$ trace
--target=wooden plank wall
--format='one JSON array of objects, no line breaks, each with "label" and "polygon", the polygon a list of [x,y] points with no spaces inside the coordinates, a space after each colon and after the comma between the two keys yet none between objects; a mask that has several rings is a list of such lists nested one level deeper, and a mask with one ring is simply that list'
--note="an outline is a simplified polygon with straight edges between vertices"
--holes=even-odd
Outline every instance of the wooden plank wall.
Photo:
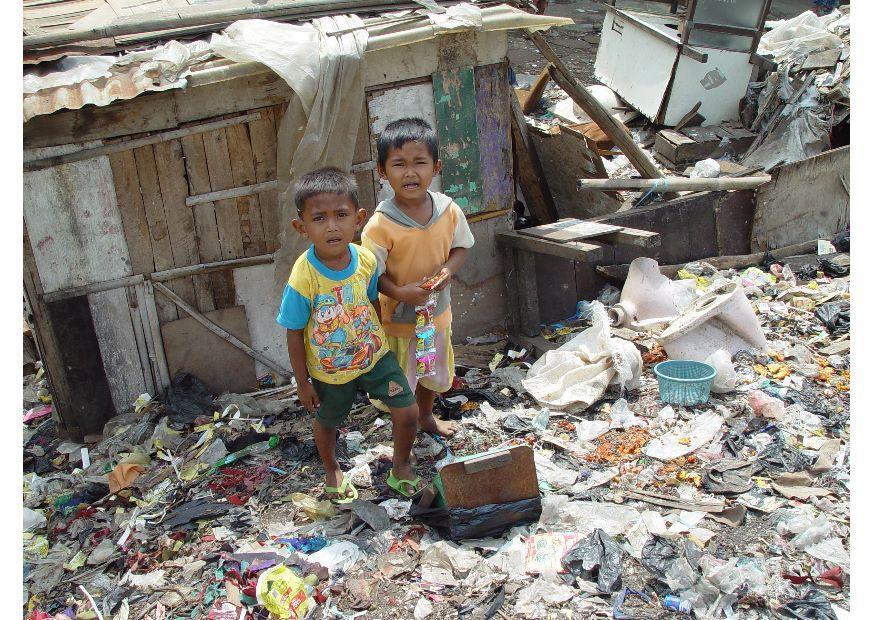
[{"label": "wooden plank wall", "polygon": [[480,208],[485,212],[509,209],[513,207],[514,184],[512,172],[513,163],[510,120],[510,92],[506,62],[475,67],[474,71],[475,87],[477,132],[479,144],[479,157],[482,195]]},{"label": "wooden plank wall", "polygon": [[[282,112],[281,105],[250,111],[261,113],[259,119],[109,155],[124,233],[130,251],[133,274],[142,274],[205,263],[273,253],[276,249],[279,218],[276,190],[263,191],[257,194],[186,206],[187,197],[269,181],[276,179],[276,123]],[[203,313],[236,306],[233,274],[225,270],[209,274],[172,280],[169,285],[175,293]],[[181,318],[177,308],[159,294],[156,301],[160,322],[165,323]]]}]

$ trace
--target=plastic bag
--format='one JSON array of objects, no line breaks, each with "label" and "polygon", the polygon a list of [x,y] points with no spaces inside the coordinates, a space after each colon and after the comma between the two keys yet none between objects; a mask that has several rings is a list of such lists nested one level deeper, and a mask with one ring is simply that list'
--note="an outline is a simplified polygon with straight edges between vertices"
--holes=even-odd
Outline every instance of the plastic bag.
[{"label": "plastic bag", "polygon": [[310,555],[308,559],[311,562],[317,563],[323,566],[333,575],[348,572],[355,564],[361,556],[361,551],[356,544],[348,541],[340,541],[324,548]]},{"label": "plastic bag", "polygon": [[176,424],[191,424],[199,416],[212,416],[214,410],[213,399],[201,381],[191,374],[185,373],[179,373],[173,379],[171,385],[162,396],[170,421]]},{"label": "plastic bag", "polygon": [[713,159],[706,159],[697,162],[690,174],[690,179],[701,178],[716,178],[720,176],[720,163]]},{"label": "plastic bag", "polygon": [[607,593],[618,590],[622,587],[622,569],[621,562],[622,550],[615,540],[600,529],[596,529],[588,538],[579,541],[562,559],[562,565],[569,572],[577,577],[590,581],[596,580],[597,586],[600,592]]},{"label": "plastic bag", "polygon": [[294,507],[304,512],[308,518],[314,521],[329,519],[336,515],[336,511],[331,501],[327,500],[319,501],[307,494],[295,492],[291,494],[291,500]]},{"label": "plastic bag", "polygon": [[610,535],[615,536],[626,532],[640,517],[639,512],[629,506],[590,501],[574,501],[563,495],[551,495],[543,498],[543,512],[540,519],[540,525],[548,531],[573,531],[584,535],[588,535],[597,529],[602,529]]},{"label": "plastic bag", "polygon": [[776,420],[781,420],[785,417],[786,411],[784,403],[780,400],[767,394],[760,390],[751,390],[748,395],[748,403],[752,409],[755,416]]},{"label": "plastic bag", "polygon": [[309,608],[309,600],[304,581],[285,565],[279,564],[264,571],[259,577],[256,587],[256,595],[258,602],[274,615],[282,619],[288,619],[293,617],[299,619],[305,617]]},{"label": "plastic bag", "polygon": [[621,296],[621,292],[618,288],[608,284],[606,284],[601,290],[596,300],[605,306],[611,306],[619,302]]},{"label": "plastic bag", "polygon": [[623,428],[625,431],[634,426],[646,427],[647,425],[644,419],[636,416],[628,407],[628,402],[622,398],[611,404],[610,419],[610,429],[614,429]]},{"label": "plastic bag", "polygon": [[42,511],[36,511],[27,507],[23,507],[23,528],[25,532],[27,532],[33,529],[37,529],[45,527],[47,522],[46,518]]},{"label": "plastic bag", "polygon": [[641,562],[644,567],[660,580],[665,581],[669,569],[676,559],[680,558],[680,551],[672,542],[660,536],[655,536],[642,548]]},{"label": "plastic bag", "polygon": [[541,497],[498,504],[489,504],[474,508],[423,508],[416,505],[411,506],[410,516],[437,530],[441,535],[455,541],[466,539],[497,537],[516,525],[524,525],[538,521],[542,513]]},{"label": "plastic bag", "polygon": [[847,302],[832,302],[820,305],[815,311],[815,315],[827,328],[832,336],[849,333],[850,329],[850,304]]},{"label": "plastic bag", "polygon": [[737,375],[730,354],[724,349],[719,349],[706,358],[705,362],[715,368],[716,374],[711,386],[711,392],[720,394],[734,391],[737,384]]},{"label": "plastic bag", "polygon": [[830,602],[822,592],[811,587],[802,598],[793,600],[784,605],[777,610],[778,617],[783,618],[797,620],[801,619],[812,620],[838,620]]}]

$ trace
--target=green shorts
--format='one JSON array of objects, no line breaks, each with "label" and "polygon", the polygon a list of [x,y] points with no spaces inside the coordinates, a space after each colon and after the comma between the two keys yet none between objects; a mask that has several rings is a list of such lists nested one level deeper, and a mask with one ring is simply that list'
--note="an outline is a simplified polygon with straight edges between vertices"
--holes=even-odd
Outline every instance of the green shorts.
[{"label": "green shorts", "polygon": [[367,392],[370,397],[378,399],[391,408],[407,407],[415,403],[415,398],[393,352],[388,351],[376,363],[371,370],[344,384],[328,384],[315,379],[311,380],[320,402],[320,406],[316,414],[317,421],[324,426],[330,428],[341,426],[347,417],[359,390]]}]

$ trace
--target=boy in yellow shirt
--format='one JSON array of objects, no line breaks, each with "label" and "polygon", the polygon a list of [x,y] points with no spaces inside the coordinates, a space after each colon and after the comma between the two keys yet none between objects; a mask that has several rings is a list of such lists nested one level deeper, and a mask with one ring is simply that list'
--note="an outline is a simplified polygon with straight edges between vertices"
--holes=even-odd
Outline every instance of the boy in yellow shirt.
[{"label": "boy in yellow shirt", "polygon": [[358,492],[341,470],[335,458],[336,428],[345,421],[359,389],[387,404],[393,421],[394,464],[386,483],[404,496],[414,495],[424,485],[411,467],[411,451],[417,429],[417,408],[414,397],[393,353],[387,347],[387,339],[380,322],[380,309],[376,304],[378,277],[376,257],[368,250],[351,243],[367,213],[359,207],[355,180],[336,168],[324,168],[304,175],[294,186],[294,195],[299,217],[293,221],[294,228],[313,243],[295,262],[284,292],[277,322],[286,328],[290,361],[297,383],[299,401],[314,414],[313,429],[316,445],[326,473],[325,493],[338,503],[348,503],[358,498]]},{"label": "boy in yellow shirt", "polygon": [[380,301],[383,323],[389,347],[396,355],[409,383],[415,390],[420,430],[451,437],[457,429],[456,423],[438,420],[432,413],[436,394],[451,389],[455,372],[451,335],[451,317],[449,277],[434,290],[439,291],[434,316],[437,372],[433,375],[416,379],[415,307],[426,302],[431,292],[419,286],[432,277],[441,274],[452,276],[464,265],[467,249],[475,244],[462,209],[448,196],[427,189],[441,168],[435,131],[423,119],[409,118],[391,122],[378,137],[378,174],[390,183],[395,197],[380,203],[362,232],[362,245],[372,251],[378,262]]}]

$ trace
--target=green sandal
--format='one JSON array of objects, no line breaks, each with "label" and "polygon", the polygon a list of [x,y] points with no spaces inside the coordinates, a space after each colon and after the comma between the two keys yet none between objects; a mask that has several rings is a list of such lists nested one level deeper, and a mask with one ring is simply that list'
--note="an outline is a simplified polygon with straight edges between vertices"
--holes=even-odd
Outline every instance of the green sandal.
[{"label": "green sandal", "polygon": [[[335,494],[339,497],[330,498],[330,501],[336,504],[347,504],[359,498],[359,494],[358,491],[345,475],[344,475],[341,485],[338,487],[333,487],[325,486],[324,490],[326,494]],[[351,497],[346,495],[347,490],[352,490],[353,494]]]},{"label": "green sandal", "polygon": [[[394,474],[394,470],[390,470],[389,475],[387,478],[387,485],[404,497],[409,499],[419,495],[424,489],[424,484],[422,488],[417,488],[423,479],[418,474],[415,479],[411,480],[407,479],[399,479]],[[405,491],[404,486],[407,485],[413,491],[409,490]]]}]

